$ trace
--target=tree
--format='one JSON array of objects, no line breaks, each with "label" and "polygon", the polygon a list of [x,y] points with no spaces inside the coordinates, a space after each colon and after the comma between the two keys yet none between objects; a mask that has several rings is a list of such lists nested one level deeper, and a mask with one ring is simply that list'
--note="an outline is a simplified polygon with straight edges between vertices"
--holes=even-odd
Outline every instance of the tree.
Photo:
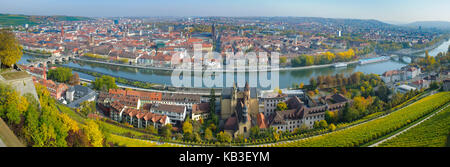
[{"label": "tree", "polygon": [[344,110],[345,112],[343,114],[344,119],[346,122],[350,122],[358,118],[359,116],[359,112],[355,109],[353,107],[349,107],[351,108],[348,108],[348,110]]},{"label": "tree", "polygon": [[184,120],[183,126],[182,124],[183,133],[186,133],[184,134],[188,133],[192,134],[193,132],[193,127],[188,118],[185,122]]},{"label": "tree", "polygon": [[91,101],[82,101],[84,102],[80,103],[80,108],[81,108],[80,112],[84,115],[86,116],[91,113],[96,113],[96,103],[95,101],[89,102]]},{"label": "tree", "polygon": [[146,129],[149,133],[154,134],[158,134],[158,133],[157,129],[153,126],[147,126]]},{"label": "tree", "polygon": [[20,44],[16,39],[15,34],[10,31],[4,30],[0,30],[0,63],[2,66],[11,67],[21,59],[23,53],[22,52],[22,48]]},{"label": "tree", "polygon": [[274,129],[273,131],[272,129],[272,135],[276,141],[280,140],[281,135],[281,131],[278,131],[278,129]]},{"label": "tree", "polygon": [[306,57],[305,62],[306,66],[314,65],[314,61],[315,61],[313,56],[309,56],[311,55],[307,56]]},{"label": "tree", "polygon": [[213,131],[216,131],[217,129],[216,124],[214,123],[210,123],[207,128],[208,128]]},{"label": "tree", "polygon": [[389,100],[389,96],[390,92],[389,88],[383,84],[382,85],[378,87],[379,88],[375,91],[375,95],[381,99],[382,101],[387,102]]},{"label": "tree", "polygon": [[439,88],[439,84],[436,82],[431,82],[430,87],[429,85],[430,89],[435,89]]},{"label": "tree", "polygon": [[76,132],[80,130],[80,129],[77,122],[70,118],[67,114],[63,113],[59,113],[59,116],[62,121],[63,125],[63,126],[67,126],[64,128],[66,128],[70,131]]},{"label": "tree", "polygon": [[285,57],[281,57],[279,58],[280,60],[280,64],[284,64],[287,63],[287,58]]},{"label": "tree", "polygon": [[[80,129],[77,122],[73,120],[67,115],[59,111],[56,107],[60,105],[54,99],[50,97],[48,90],[43,86],[39,84],[36,84],[36,91],[39,97],[39,103],[34,97],[34,96],[28,93],[23,96],[14,93],[13,89],[8,89],[8,87],[0,83],[0,111],[1,116],[9,121],[13,120],[15,125],[17,122],[20,122],[12,128],[16,133],[23,137],[29,146],[44,147],[55,147],[78,146],[91,146],[86,135]],[[15,108],[16,104],[7,102],[11,99],[21,105]],[[24,110],[24,113],[18,113],[13,110]],[[61,105],[62,109],[64,109],[63,105]],[[41,108],[38,107],[40,103]],[[9,108],[14,107],[15,109]]]},{"label": "tree", "polygon": [[353,73],[350,78],[351,78],[352,83],[358,85],[362,83],[360,83],[361,81],[361,76],[365,75],[361,72],[355,72],[357,73]]},{"label": "tree", "polygon": [[314,121],[313,126],[314,129],[320,128],[320,122],[318,121]]},{"label": "tree", "polygon": [[336,126],[332,123],[328,126],[328,129],[331,131],[335,131],[336,130]]},{"label": "tree", "polygon": [[172,134],[172,125],[170,124],[168,124],[164,126],[161,128],[161,130],[160,134],[165,138],[170,138]]},{"label": "tree", "polygon": [[99,128],[98,124],[94,121],[92,120],[88,120],[83,128],[84,133],[85,133],[90,143],[93,147],[102,147],[103,145],[104,136],[103,135]]},{"label": "tree", "polygon": [[63,82],[65,83],[69,81],[69,80],[72,76],[72,69],[63,67],[58,67],[60,68],[53,69],[48,71],[48,78],[55,81],[59,82]]},{"label": "tree", "polygon": [[323,120],[319,121],[319,127],[322,128],[328,128],[328,124],[327,121]]},{"label": "tree", "polygon": [[75,132],[69,130],[68,135],[66,139],[68,148],[69,147],[88,147],[92,146],[89,141],[88,137],[81,131],[83,130],[79,130]]},{"label": "tree", "polygon": [[317,82],[313,76],[311,79],[310,77],[310,81],[311,89],[316,89],[317,87]]},{"label": "tree", "polygon": [[96,78],[94,82],[93,81],[94,89],[99,90],[105,91],[109,91],[109,89],[116,89],[118,88],[115,82],[115,78],[110,76],[106,76],[104,75],[100,78]]},{"label": "tree", "polygon": [[354,100],[352,108],[356,108],[354,109],[360,113],[365,113],[367,109],[367,107],[373,103],[373,99],[369,96],[368,98],[364,98],[364,97],[359,96],[352,99]]},{"label": "tree", "polygon": [[191,140],[195,142],[199,142],[202,141],[201,136],[198,134],[200,133],[194,132],[192,136],[192,139]]},{"label": "tree", "polygon": [[254,138],[258,138],[259,136],[260,130],[259,126],[254,126],[250,128],[250,137]]},{"label": "tree", "polygon": [[277,106],[276,110],[279,111],[285,111],[287,108],[287,104],[284,102],[279,102],[277,105]]},{"label": "tree", "polygon": [[215,113],[215,100],[216,102],[215,92],[214,88],[211,88],[210,95],[209,99],[210,98],[209,102],[210,112],[211,113]]},{"label": "tree", "polygon": [[303,89],[304,87],[304,83],[302,81],[299,86],[300,89]]},{"label": "tree", "polygon": [[73,86],[81,84],[80,83],[80,81],[79,74],[75,72],[70,78],[69,80],[69,84]]},{"label": "tree", "polygon": [[211,130],[212,129],[206,128],[204,137],[205,139],[205,140],[209,141],[213,140],[213,134]]},{"label": "tree", "polygon": [[330,123],[336,123],[338,119],[337,113],[332,111],[326,111],[325,114],[325,120]]},{"label": "tree", "polygon": [[222,143],[230,143],[232,141],[232,137],[231,134],[230,134],[226,132],[222,131],[218,134],[217,135],[217,140]]},{"label": "tree", "polygon": [[26,94],[25,96],[29,102],[30,103],[27,110],[24,115],[25,120],[25,124],[23,130],[25,138],[30,146],[34,145],[34,139],[38,139],[39,129],[39,121],[40,113],[38,103],[31,94]]},{"label": "tree", "polygon": [[277,87],[272,91],[275,93],[279,93],[280,91],[281,90]]},{"label": "tree", "polygon": [[13,124],[18,124],[22,121],[22,116],[28,108],[29,103],[28,102],[26,98],[22,96],[17,92],[13,90],[10,86],[2,84],[0,84],[0,117],[8,119],[8,123]]}]

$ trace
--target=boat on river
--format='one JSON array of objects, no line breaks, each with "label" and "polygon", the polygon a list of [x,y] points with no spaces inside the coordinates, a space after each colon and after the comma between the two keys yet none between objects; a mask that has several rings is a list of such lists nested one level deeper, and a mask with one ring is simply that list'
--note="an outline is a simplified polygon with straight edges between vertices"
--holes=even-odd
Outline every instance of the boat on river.
[{"label": "boat on river", "polygon": [[332,66],[336,68],[347,67],[347,64],[345,63],[336,63]]}]

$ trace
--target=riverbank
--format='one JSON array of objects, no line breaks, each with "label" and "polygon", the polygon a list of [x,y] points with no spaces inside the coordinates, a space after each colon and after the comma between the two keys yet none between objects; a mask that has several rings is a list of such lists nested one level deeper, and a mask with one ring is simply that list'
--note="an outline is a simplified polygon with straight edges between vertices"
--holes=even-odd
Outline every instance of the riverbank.
[{"label": "riverbank", "polygon": [[26,50],[23,50],[23,53],[35,56],[44,57],[48,57],[46,58],[53,56],[49,53],[47,54],[35,52]]},{"label": "riverbank", "polygon": [[[222,69],[202,70],[196,70],[194,69],[190,71],[192,72],[202,72],[206,71],[213,72],[258,72],[279,71],[289,71],[302,70],[309,69],[322,68],[333,67],[335,63],[331,64],[317,65],[315,65],[299,67],[285,67],[273,69],[260,69],[255,70],[247,68],[243,69],[232,69],[234,70]],[[136,65],[122,64],[106,62],[94,60],[90,60],[81,58],[73,58],[73,60],[83,61],[87,62],[103,64],[110,65],[126,67],[134,68],[147,69],[153,70],[172,71],[176,69],[165,68],[161,67],[156,67],[142,66]],[[343,62],[349,65],[358,63],[359,59],[355,61],[347,62]],[[182,70],[189,70],[187,69],[179,69]]]},{"label": "riverbank", "polygon": [[[184,90],[183,91],[177,90],[176,91],[162,90],[151,89],[141,88],[131,86],[123,85],[116,85],[120,88],[127,89],[131,89],[139,91],[152,92],[164,93],[181,94],[195,95],[208,96],[210,95],[210,88],[179,88]],[[221,94],[221,88],[214,88],[215,90],[215,94],[216,96],[220,96]],[[86,83],[92,83],[92,80],[80,78],[80,81]],[[198,91],[201,89],[203,91]]]},{"label": "riverbank", "polygon": [[434,45],[420,49],[409,48],[407,49],[403,49],[396,51],[390,52],[393,54],[411,55],[422,54],[426,51],[432,50],[437,48],[444,43],[450,40],[450,35],[448,35],[442,39],[438,42],[437,41]]},{"label": "riverbank", "polygon": [[[152,83],[129,79],[121,77],[94,71],[83,69],[78,68],[70,67],[73,71],[84,74],[89,75],[93,77],[100,77],[103,75],[114,77],[116,81],[118,87],[132,89],[142,91],[146,91],[166,93],[185,94],[197,95],[208,96],[210,95],[211,88],[194,88],[176,87]],[[222,89],[220,88],[214,88],[215,90],[215,95],[219,96],[221,93]],[[84,82],[91,83],[94,81],[93,80],[79,77],[81,78],[79,79]],[[145,84],[145,87],[141,86]]]}]

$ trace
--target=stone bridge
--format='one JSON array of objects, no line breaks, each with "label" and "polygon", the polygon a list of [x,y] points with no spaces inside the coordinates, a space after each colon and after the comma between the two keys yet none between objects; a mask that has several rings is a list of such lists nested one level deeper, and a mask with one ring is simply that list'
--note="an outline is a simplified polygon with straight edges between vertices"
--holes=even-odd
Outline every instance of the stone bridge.
[{"label": "stone bridge", "polygon": [[399,61],[406,61],[402,58],[408,58],[412,61],[410,62],[415,62],[418,58],[422,58],[422,56],[415,54],[403,54],[393,53],[392,52],[391,57],[398,57],[399,59]]},{"label": "stone bridge", "polygon": [[75,55],[66,55],[62,56],[53,56],[46,59],[41,60],[34,62],[29,63],[28,66],[38,67],[41,66],[49,64],[55,64],[57,62],[61,62],[68,61],[75,57]]}]

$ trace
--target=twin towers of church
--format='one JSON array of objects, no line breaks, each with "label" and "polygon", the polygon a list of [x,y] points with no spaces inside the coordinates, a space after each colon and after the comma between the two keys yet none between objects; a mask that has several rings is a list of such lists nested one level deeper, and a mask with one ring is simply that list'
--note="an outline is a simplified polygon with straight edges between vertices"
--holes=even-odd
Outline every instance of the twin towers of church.
[{"label": "twin towers of church", "polygon": [[236,87],[236,82],[233,87],[229,88],[222,88],[221,107],[221,126],[223,130],[233,135],[233,136],[242,135],[248,137],[251,126],[256,124],[256,121],[251,121],[256,119],[256,117],[259,111],[258,97],[258,93],[257,88],[249,86],[248,82],[246,82],[244,89]]}]

